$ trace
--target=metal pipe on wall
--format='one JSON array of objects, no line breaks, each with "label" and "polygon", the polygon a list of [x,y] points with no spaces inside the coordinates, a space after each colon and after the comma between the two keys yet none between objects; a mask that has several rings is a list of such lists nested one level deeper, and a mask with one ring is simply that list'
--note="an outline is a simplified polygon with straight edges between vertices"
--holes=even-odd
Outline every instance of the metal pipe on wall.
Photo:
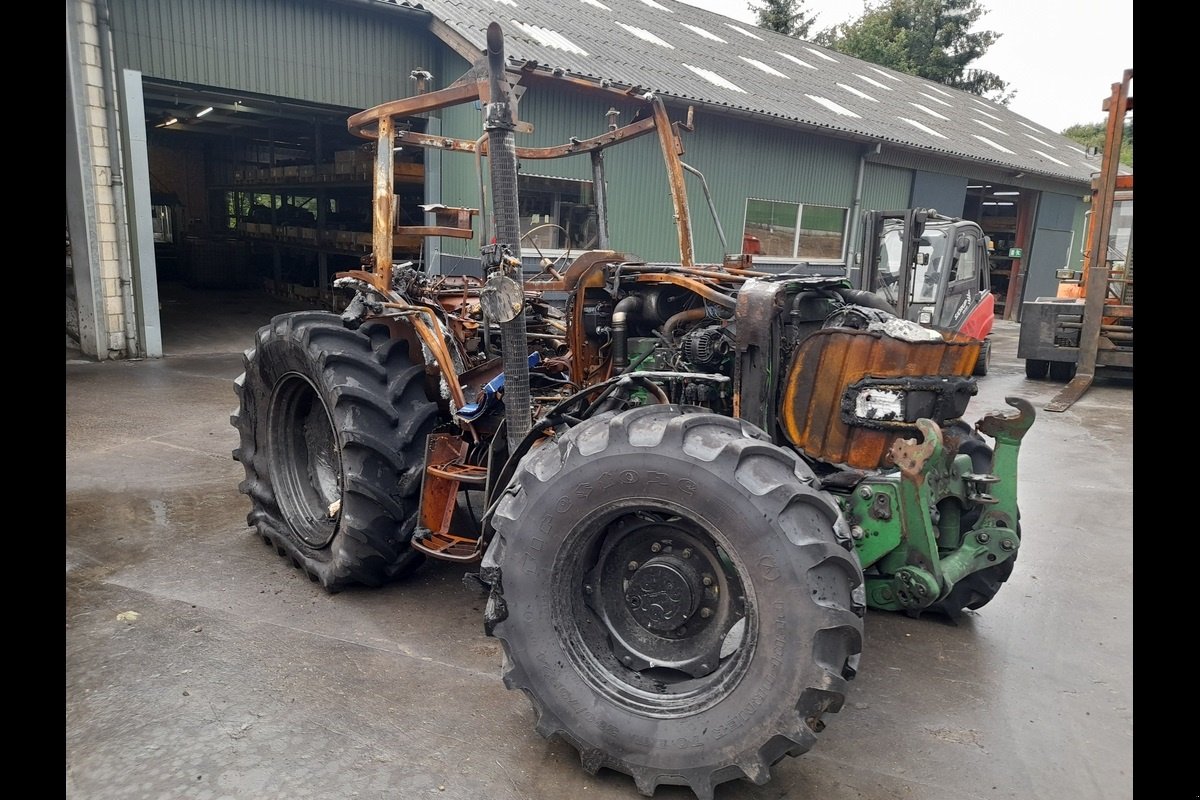
[{"label": "metal pipe on wall", "polygon": [[859,158],[855,181],[855,190],[852,205],[846,253],[846,275],[852,286],[862,289],[867,288],[859,285],[862,268],[863,269],[860,236],[862,209],[862,199],[867,155],[879,155],[881,151],[881,143],[876,143],[863,149]]}]

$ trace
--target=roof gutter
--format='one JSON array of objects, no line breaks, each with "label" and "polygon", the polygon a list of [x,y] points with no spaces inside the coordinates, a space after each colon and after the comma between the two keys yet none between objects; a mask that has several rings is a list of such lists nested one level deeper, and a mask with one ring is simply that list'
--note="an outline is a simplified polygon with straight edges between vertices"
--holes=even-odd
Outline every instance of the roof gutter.
[{"label": "roof gutter", "polygon": [[399,13],[415,19],[426,19],[432,17],[431,12],[421,7],[419,3],[411,5],[403,5],[383,0],[324,0],[327,2],[387,13]]}]

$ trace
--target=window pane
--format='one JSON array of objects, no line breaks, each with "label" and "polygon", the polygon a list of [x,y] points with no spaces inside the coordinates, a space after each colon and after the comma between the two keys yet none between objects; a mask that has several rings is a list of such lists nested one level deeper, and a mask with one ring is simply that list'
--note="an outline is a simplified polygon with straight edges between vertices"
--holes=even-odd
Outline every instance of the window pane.
[{"label": "window pane", "polygon": [[591,182],[521,174],[518,178],[522,246],[538,249],[566,249],[579,250],[596,248],[598,241],[598,222]]},{"label": "window pane", "polygon": [[977,243],[973,240],[968,250],[958,254],[957,259],[954,263],[954,267],[952,271],[950,281],[964,280],[975,277],[977,271],[976,264],[976,259]]},{"label": "window pane", "polygon": [[793,252],[798,204],[763,200],[747,199],[746,216],[744,229],[743,248],[745,252],[773,256],[793,257]]},{"label": "window pane", "polygon": [[801,217],[801,228],[798,257],[810,259],[826,259],[837,260],[842,258],[847,213],[847,209],[812,205],[804,205]]}]

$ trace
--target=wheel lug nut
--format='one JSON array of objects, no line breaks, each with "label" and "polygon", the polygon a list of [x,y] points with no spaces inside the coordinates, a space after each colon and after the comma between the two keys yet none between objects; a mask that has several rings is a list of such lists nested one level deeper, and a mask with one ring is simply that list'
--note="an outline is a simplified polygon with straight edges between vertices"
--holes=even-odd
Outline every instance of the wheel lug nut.
[{"label": "wheel lug nut", "polygon": [[685,548],[682,552],[682,557],[686,559],[691,558],[693,552],[691,548]]},{"label": "wheel lug nut", "polygon": [[713,578],[709,575],[703,575],[702,582],[705,587],[713,585]]},{"label": "wheel lug nut", "polygon": [[628,571],[635,571],[639,565],[637,561],[630,561],[628,564]]},{"label": "wheel lug nut", "polygon": [[650,548],[651,552],[656,553],[660,552],[662,550],[662,546],[659,542],[654,542]]},{"label": "wheel lug nut", "polygon": [[706,607],[701,609],[700,614],[701,617],[706,619],[712,616],[712,610]]},{"label": "wheel lug nut", "polygon": [[632,660],[631,656],[627,655],[622,657],[621,661],[627,665],[631,664]]}]

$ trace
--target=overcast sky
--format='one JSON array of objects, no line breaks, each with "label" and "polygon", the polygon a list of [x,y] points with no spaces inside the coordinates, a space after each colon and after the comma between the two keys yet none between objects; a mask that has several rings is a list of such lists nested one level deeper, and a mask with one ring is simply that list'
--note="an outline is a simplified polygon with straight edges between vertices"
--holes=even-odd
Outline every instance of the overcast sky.
[{"label": "overcast sky", "polygon": [[[1057,132],[1077,123],[1105,122],[1106,116],[1100,105],[1111,93],[1111,84],[1121,81],[1124,70],[1133,68],[1132,25],[1132,0],[983,0],[980,5],[988,11],[976,24],[975,30],[993,30],[1003,35],[973,66],[995,72],[1017,94],[1008,107],[1017,113]],[[816,31],[862,15],[864,0],[807,0],[804,7],[817,14]],[[680,0],[753,25],[755,17],[746,0]]]}]

